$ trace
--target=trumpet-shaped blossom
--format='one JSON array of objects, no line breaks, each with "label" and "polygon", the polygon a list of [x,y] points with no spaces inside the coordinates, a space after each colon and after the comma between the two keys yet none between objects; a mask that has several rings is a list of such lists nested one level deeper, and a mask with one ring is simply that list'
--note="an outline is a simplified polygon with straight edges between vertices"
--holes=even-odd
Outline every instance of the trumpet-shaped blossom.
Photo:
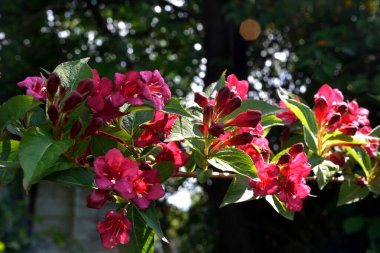
[{"label": "trumpet-shaped blossom", "polygon": [[141,171],[140,169],[135,176],[121,178],[125,185],[132,185],[131,189],[126,187],[122,190],[118,191],[121,197],[132,200],[140,209],[144,209],[148,208],[151,202],[160,198],[164,196],[165,192],[160,183],[160,178],[157,169],[151,169],[147,170]]},{"label": "trumpet-shaped blossom", "polygon": [[22,81],[17,83],[18,86],[27,88],[26,94],[35,98],[42,101],[46,101],[46,84],[44,78],[36,76],[30,76],[32,77],[28,77]]},{"label": "trumpet-shaped blossom", "polygon": [[139,105],[143,104],[143,98],[144,98],[143,94],[144,84],[141,79],[140,74],[138,71],[130,71],[124,74],[119,73],[115,73],[115,80],[116,88],[126,100],[127,103],[134,105]]},{"label": "trumpet-shaped blossom", "polygon": [[87,206],[88,208],[101,209],[106,202],[107,201],[111,199],[111,197],[108,191],[108,190],[99,189],[95,189],[91,191],[87,198]]},{"label": "trumpet-shaped blossom", "polygon": [[116,211],[111,211],[106,214],[104,221],[98,222],[97,226],[97,230],[99,233],[104,247],[110,249],[114,248],[118,244],[124,244],[128,243],[130,239],[130,235],[129,233],[132,228],[132,224],[129,219],[127,219],[123,213],[115,212]]},{"label": "trumpet-shaped blossom", "polygon": [[242,100],[247,99],[247,95],[249,86],[247,81],[245,80],[238,80],[236,76],[233,74],[232,74],[227,77],[227,81],[226,86],[228,86],[231,90],[231,91],[236,93],[237,94],[241,97]]},{"label": "trumpet-shaped blossom", "polygon": [[162,149],[162,151],[157,154],[156,157],[156,162],[165,161],[173,162],[177,169],[182,166],[183,166],[187,163],[189,159],[189,154],[183,151],[182,151],[176,142],[170,142],[168,143],[162,143],[158,144]]},{"label": "trumpet-shaped blossom", "polygon": [[141,71],[140,74],[145,83],[143,87],[143,96],[145,99],[153,102],[153,106],[158,110],[162,110],[164,107],[164,103],[170,99],[171,98],[171,94],[170,90],[168,86],[165,82],[158,70],[154,70],[156,71]]},{"label": "trumpet-shaped blossom", "polygon": [[120,191],[128,190],[132,189],[132,184],[126,184],[124,180],[120,179],[127,177],[131,177],[137,174],[138,170],[138,166],[137,162],[123,156],[119,149],[114,148],[108,151],[105,156],[97,157],[94,162],[95,180],[97,186],[101,189],[106,189],[112,186],[115,190]]},{"label": "trumpet-shaped blossom", "polygon": [[[275,116],[281,119],[281,120],[285,122],[289,125],[291,125],[298,120],[297,116],[289,109],[287,107],[283,101],[280,101],[280,108],[283,108],[288,110],[275,114],[277,115]],[[294,99],[297,101],[299,101],[299,98]]]}]

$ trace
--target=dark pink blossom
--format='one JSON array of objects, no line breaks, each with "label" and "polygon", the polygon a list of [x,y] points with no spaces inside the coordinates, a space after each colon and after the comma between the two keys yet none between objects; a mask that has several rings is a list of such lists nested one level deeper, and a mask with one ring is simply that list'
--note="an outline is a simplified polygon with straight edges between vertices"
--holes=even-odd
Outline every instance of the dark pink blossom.
[{"label": "dark pink blossom", "polygon": [[138,166],[137,162],[123,156],[119,149],[114,148],[108,151],[105,156],[97,157],[94,162],[95,180],[97,186],[101,189],[106,189],[112,187],[118,191],[131,190],[133,186],[132,184],[126,184],[124,180],[120,180],[125,177],[131,177],[137,174],[138,170]]},{"label": "dark pink blossom", "polygon": [[115,80],[116,88],[126,100],[127,103],[134,105],[139,105],[143,104],[143,100],[144,96],[143,97],[144,84],[141,79],[140,74],[138,71],[130,71],[124,74],[119,73],[115,73]]},{"label": "dark pink blossom", "polygon": [[241,97],[242,100],[247,99],[247,95],[249,86],[248,82],[245,80],[238,80],[236,76],[233,74],[232,74],[227,77],[227,81],[226,86],[227,86],[232,90],[230,91],[234,92]]},{"label": "dark pink blossom", "polygon": [[279,169],[277,165],[275,164],[266,164],[263,160],[259,160],[255,162],[256,169],[257,167],[258,180],[254,180],[250,179],[249,182],[250,186],[252,187],[254,192],[254,196],[259,196],[272,195],[276,193],[278,189],[279,185],[278,184],[278,179]]},{"label": "dark pink blossom", "polygon": [[[280,101],[280,108],[283,108],[288,110],[275,114],[277,115],[275,116],[281,119],[281,120],[285,122],[289,125],[291,125],[298,120],[297,116],[289,109],[288,108],[283,101]],[[294,99],[299,102],[299,98]]]},{"label": "dark pink blossom", "polygon": [[144,209],[148,208],[151,202],[160,198],[164,196],[165,192],[160,183],[160,178],[157,169],[147,170],[143,171],[139,170],[135,176],[129,177],[123,177],[123,181],[124,181],[126,185],[132,185],[132,188],[126,188],[123,190],[118,192],[123,198],[132,200],[140,209]]},{"label": "dark pink blossom", "polygon": [[157,154],[156,157],[156,162],[165,161],[173,162],[177,168],[183,166],[188,162],[189,158],[189,157],[188,153],[180,149],[180,148],[176,142],[169,142],[167,143],[162,143],[158,144],[162,149],[162,151]]},{"label": "dark pink blossom", "polygon": [[169,100],[170,100],[171,96],[171,94],[170,90],[168,86],[165,82],[158,70],[154,70],[156,71],[141,71],[140,74],[145,83],[143,87],[143,96],[145,99],[153,102],[153,106],[158,110],[162,110],[164,107],[164,103]]},{"label": "dark pink blossom", "polygon": [[37,76],[30,76],[32,77],[28,77],[22,81],[17,83],[18,86],[27,88],[26,94],[35,98],[42,101],[46,101],[46,84],[44,78]]},{"label": "dark pink blossom", "polygon": [[246,110],[248,111],[239,114],[234,118],[226,122],[225,125],[228,126],[248,127],[250,127],[255,128],[258,123],[260,123],[261,119],[261,111],[255,110]]},{"label": "dark pink blossom", "polygon": [[114,248],[118,244],[125,244],[129,242],[130,238],[129,232],[132,228],[132,223],[126,218],[124,214],[113,211],[111,211],[106,214],[104,221],[98,222],[97,226],[97,230],[101,237],[102,243],[104,247],[110,249]]}]

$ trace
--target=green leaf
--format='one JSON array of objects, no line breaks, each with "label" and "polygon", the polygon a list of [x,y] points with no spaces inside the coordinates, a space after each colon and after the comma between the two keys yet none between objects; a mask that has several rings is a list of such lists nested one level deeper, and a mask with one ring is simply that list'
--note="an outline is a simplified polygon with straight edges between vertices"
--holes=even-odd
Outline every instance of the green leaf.
[{"label": "green leaf", "polygon": [[321,190],[326,186],[331,179],[339,169],[339,166],[335,164],[328,160],[324,160],[318,165],[313,167],[312,169],[314,173],[317,177],[317,181],[318,185]]},{"label": "green leaf", "polygon": [[360,187],[360,186],[356,184],[355,180],[348,180],[343,182],[340,188],[340,190],[338,198],[337,206],[341,206],[346,204],[350,204],[361,200],[368,196],[369,192],[368,188],[366,187]]},{"label": "green leaf", "polygon": [[368,142],[365,138],[367,137],[360,138],[357,136],[351,136],[338,132],[340,131],[336,131],[328,134],[324,137],[323,142],[323,149],[334,146],[345,146],[360,145],[367,144]]},{"label": "green leaf", "polygon": [[167,243],[169,243],[164,234],[161,228],[159,220],[157,216],[155,206],[152,204],[150,207],[145,210],[141,210],[137,208],[136,208],[141,216],[144,220],[160,239]]},{"label": "green leaf", "polygon": [[73,90],[76,88],[79,81],[88,78],[92,78],[93,76],[90,66],[86,63],[88,62],[90,58],[83,58],[83,59],[61,63],[61,64],[57,66],[53,72],[57,73],[61,80],[63,86],[67,87]]},{"label": "green leaf", "polygon": [[111,136],[116,138],[126,143],[131,143],[132,139],[131,135],[126,131],[117,127],[109,126],[103,127],[100,131],[110,135]]},{"label": "green leaf", "polygon": [[173,98],[166,102],[165,107],[163,110],[164,112],[172,114],[175,114],[187,117],[193,117],[193,115],[188,112],[180,103],[178,98]]},{"label": "green leaf", "polygon": [[[372,174],[370,178],[369,176],[368,185],[368,189],[372,192],[378,195],[380,195],[380,172],[377,170],[373,176]],[[374,173],[373,171],[372,173]]]},{"label": "green leaf", "polygon": [[266,197],[265,195],[265,200],[271,205],[276,212],[280,214],[285,218],[291,220],[295,219],[294,218],[294,212],[293,212],[286,208],[284,203],[279,200],[277,196],[273,195],[267,195]]},{"label": "green leaf", "polygon": [[346,149],[348,152],[355,160],[361,167],[365,173],[365,174],[368,179],[371,173],[371,162],[370,158],[368,154],[363,148],[359,147],[346,147]]},{"label": "green leaf", "polygon": [[[230,114],[221,119],[221,122],[224,122],[230,119],[234,118],[240,113],[242,113],[248,110],[258,110],[262,112],[262,119],[266,116],[275,114],[279,112],[284,111],[285,110],[281,108],[260,100],[256,100],[248,99],[247,100],[243,100],[242,103],[241,107],[235,110]],[[278,122],[282,122],[281,120]]]},{"label": "green leaf", "polygon": [[169,178],[170,178],[174,171],[174,164],[173,162],[163,161],[161,162],[159,162],[153,165],[153,168],[157,169],[158,172],[160,177],[160,183],[166,182],[165,181]]},{"label": "green leaf", "polygon": [[127,216],[131,221],[133,225],[130,235],[130,240],[127,244],[123,245],[119,244],[117,247],[120,253],[154,253],[154,231],[150,228],[139,214],[135,207],[130,207],[127,213]]},{"label": "green leaf", "polygon": [[350,235],[355,233],[358,232],[364,228],[365,222],[363,217],[361,216],[353,216],[355,217],[350,217],[345,220],[343,226],[344,233]]},{"label": "green leaf", "polygon": [[256,177],[257,173],[256,169],[250,157],[246,153],[239,149],[233,148],[225,148],[227,149],[222,149],[214,153],[209,157],[208,162],[215,167],[223,171],[234,172],[241,175],[252,178]]},{"label": "green leaf", "polygon": [[0,185],[4,185],[9,183],[13,180],[16,175],[17,170],[20,166],[21,165],[17,162],[12,162],[0,161]]},{"label": "green leaf", "polygon": [[313,152],[317,154],[318,152],[317,142],[315,140],[314,136],[307,130],[305,126],[303,126],[304,140],[305,143],[307,147],[309,147]]},{"label": "green leaf", "polygon": [[380,125],[378,126],[376,126],[369,135],[373,137],[380,138]]},{"label": "green leaf", "polygon": [[123,126],[129,131],[131,135],[134,135],[136,131],[137,131],[141,124],[151,121],[153,117],[154,111],[152,110],[142,110],[140,111],[135,111],[130,113],[123,118]]},{"label": "green leaf", "polygon": [[316,140],[318,133],[318,127],[316,119],[313,111],[306,105],[302,103],[292,99],[286,99],[279,91],[278,93],[280,98],[285,104],[297,117],[301,122],[306,130],[308,131],[308,135],[307,140],[308,140],[309,148],[313,148],[317,147],[317,140]]},{"label": "green leaf", "polygon": [[172,128],[170,135],[165,141],[166,142],[174,141],[178,141],[190,138],[202,138],[202,136],[200,132],[197,127],[199,126],[197,125],[196,125],[189,120],[189,119],[180,117],[176,120]]},{"label": "green leaf", "polygon": [[90,148],[91,152],[95,157],[100,156],[104,156],[110,149],[118,147],[117,146],[117,142],[114,140],[110,138],[100,135],[94,135],[91,139],[90,144]]},{"label": "green leaf", "polygon": [[218,81],[211,84],[206,88],[204,92],[206,96],[206,97],[210,98],[214,98],[215,96],[216,91],[217,91],[223,87],[224,87],[225,83],[226,83],[225,78],[226,70],[224,70]]},{"label": "green leaf", "polygon": [[33,184],[37,182],[44,177],[62,168],[52,167],[63,153],[72,145],[72,140],[66,140],[58,141],[53,139],[50,132],[44,130],[37,127],[35,127],[28,130],[25,134],[20,144],[19,160],[24,173],[24,181],[23,179],[24,187],[27,189]]},{"label": "green leaf", "polygon": [[40,104],[42,103],[37,100],[36,101],[33,97],[26,95],[20,95],[13,97],[1,105],[0,110],[0,128],[6,127],[4,126],[9,123],[17,120],[21,118],[29,111]]},{"label": "green leaf", "polygon": [[67,170],[56,172],[44,178],[44,180],[46,180],[61,184],[62,185],[69,187],[77,187],[94,188],[94,180],[95,174],[93,170],[92,169],[80,168],[72,168]]},{"label": "green leaf", "polygon": [[205,170],[201,168],[197,168],[196,171],[197,178],[200,184],[201,183],[206,183],[209,179],[212,174],[212,170],[210,169]]},{"label": "green leaf", "polygon": [[263,117],[262,118],[261,124],[264,129],[269,128],[275,126],[281,126],[285,125],[283,121],[275,116],[273,115],[267,115]]},{"label": "green leaf", "polygon": [[236,175],[233,179],[228,189],[220,206],[221,207],[223,207],[230,204],[243,202],[249,200],[253,198],[253,191],[248,182],[247,178],[242,176]]}]

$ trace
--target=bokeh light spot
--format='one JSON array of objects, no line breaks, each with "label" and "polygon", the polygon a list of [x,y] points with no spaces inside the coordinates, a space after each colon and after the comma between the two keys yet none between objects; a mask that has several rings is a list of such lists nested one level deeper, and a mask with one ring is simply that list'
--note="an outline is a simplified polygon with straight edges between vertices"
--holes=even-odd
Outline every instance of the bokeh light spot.
[{"label": "bokeh light spot", "polygon": [[261,32],[261,28],[259,23],[255,20],[251,19],[245,19],[240,25],[240,35],[246,40],[251,41],[256,40],[259,36]]}]

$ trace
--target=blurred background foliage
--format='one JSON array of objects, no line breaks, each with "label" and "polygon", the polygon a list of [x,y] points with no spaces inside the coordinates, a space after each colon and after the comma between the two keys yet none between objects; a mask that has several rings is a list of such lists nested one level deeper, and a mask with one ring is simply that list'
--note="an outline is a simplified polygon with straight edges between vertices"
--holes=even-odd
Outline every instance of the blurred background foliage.
[{"label": "blurred background foliage", "polygon": [[[380,13],[378,0],[355,1],[351,0],[285,0],[272,1],[266,0],[161,0],[141,1],[101,0],[73,1],[49,0],[1,0],[0,7],[0,103],[15,94],[24,92],[15,85],[29,75],[38,75],[42,68],[52,70],[60,62],[87,57],[91,57],[90,65],[98,70],[102,76],[112,77],[115,71],[123,72],[133,69],[159,69],[176,96],[187,96],[191,99],[191,93],[218,79],[224,69],[250,82],[250,97],[278,103],[275,91],[280,86],[300,95],[311,103],[317,89],[325,82],[342,90],[348,100],[356,98],[362,106],[369,108],[373,127],[379,124],[380,74]],[[169,252],[247,252],[256,251],[295,252],[379,252],[380,247],[379,222],[379,200],[371,198],[350,206],[335,208],[337,188],[332,185],[322,192],[313,187],[313,194],[319,197],[306,200],[304,211],[296,216],[295,222],[288,222],[278,215],[261,201],[217,209],[226,188],[226,182],[213,182],[204,186],[205,193],[187,213],[163,204],[163,210],[172,209],[163,218],[164,224],[171,225],[176,229],[167,227],[172,238],[176,238],[176,249],[165,249]],[[240,24],[248,18],[256,20],[260,24],[259,37],[252,41],[245,41],[239,32]],[[0,241],[4,240],[6,232],[1,232]],[[8,205],[6,201],[1,201],[1,206]],[[20,231],[11,233],[24,233],[20,224]],[[28,243],[21,240],[20,247]],[[7,213],[2,209],[1,217]],[[1,227],[5,224],[2,218]]]}]

